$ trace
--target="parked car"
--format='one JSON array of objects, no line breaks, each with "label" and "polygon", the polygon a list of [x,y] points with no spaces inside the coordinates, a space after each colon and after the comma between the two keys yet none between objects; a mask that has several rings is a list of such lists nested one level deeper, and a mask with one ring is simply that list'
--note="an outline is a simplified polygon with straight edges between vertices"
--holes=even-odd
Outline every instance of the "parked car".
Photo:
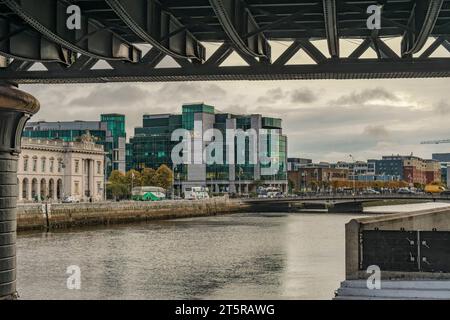
[{"label": "parked car", "polygon": [[407,194],[411,195],[416,193],[414,191],[407,188],[401,188],[398,190],[398,194]]},{"label": "parked car", "polygon": [[369,195],[379,195],[380,193],[380,192],[373,189],[369,189],[371,188],[367,189],[364,192],[364,194]]},{"label": "parked car", "polygon": [[80,200],[75,197],[71,196],[67,196],[69,197],[65,197],[62,201],[62,203],[80,203]]}]

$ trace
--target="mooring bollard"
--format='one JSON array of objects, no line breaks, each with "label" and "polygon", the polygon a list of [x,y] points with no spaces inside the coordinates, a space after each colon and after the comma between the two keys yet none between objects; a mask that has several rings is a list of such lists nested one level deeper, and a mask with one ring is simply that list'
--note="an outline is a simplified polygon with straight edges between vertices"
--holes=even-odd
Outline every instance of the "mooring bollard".
[{"label": "mooring bollard", "polygon": [[16,216],[18,189],[17,169],[18,165],[18,158],[20,151],[22,131],[28,119],[39,110],[39,102],[32,96],[19,90],[11,84],[4,83],[0,85],[0,299],[17,299],[16,280],[16,233],[17,225]]}]

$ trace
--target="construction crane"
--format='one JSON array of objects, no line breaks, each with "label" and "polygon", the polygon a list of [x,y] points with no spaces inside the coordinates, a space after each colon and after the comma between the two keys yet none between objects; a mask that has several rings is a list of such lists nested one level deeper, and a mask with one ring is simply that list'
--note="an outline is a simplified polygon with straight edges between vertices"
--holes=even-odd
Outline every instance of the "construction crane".
[{"label": "construction crane", "polygon": [[450,144],[450,139],[444,139],[442,140],[438,140],[424,141],[420,143],[424,145],[437,144]]}]

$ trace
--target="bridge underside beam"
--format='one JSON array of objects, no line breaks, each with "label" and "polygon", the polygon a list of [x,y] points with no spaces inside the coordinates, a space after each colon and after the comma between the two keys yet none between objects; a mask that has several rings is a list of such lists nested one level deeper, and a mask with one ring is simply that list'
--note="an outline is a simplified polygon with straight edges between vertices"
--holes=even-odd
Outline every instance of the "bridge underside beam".
[{"label": "bridge underside beam", "polygon": [[414,54],[421,50],[430,36],[434,28],[444,2],[444,0],[416,0],[409,22],[409,29],[405,33],[402,40],[402,56],[406,56]]},{"label": "bridge underside beam", "polygon": [[329,52],[332,57],[339,57],[339,38],[337,24],[336,0],[323,0],[324,12],[325,27],[327,36],[327,40]]},{"label": "bridge underside beam", "polygon": [[69,6],[66,2],[60,0],[50,1],[20,0],[3,0],[2,2],[14,13],[30,26],[44,36],[47,40],[81,54],[95,58],[109,60],[119,60],[133,62],[138,62],[141,57],[141,51],[136,47],[119,36],[97,20],[90,17],[81,12],[79,29],[70,30],[67,26],[67,19],[66,12]]},{"label": "bridge underside beam", "polygon": [[450,77],[450,59],[442,58],[432,58],[428,59],[418,59],[405,61],[400,59],[385,59],[381,60],[373,59],[356,60],[352,59],[340,59],[334,62],[327,61],[316,65],[263,65],[222,67],[215,65],[194,65],[184,68],[152,68],[133,64],[133,68],[127,68],[99,70],[98,69],[90,70],[76,69],[72,70],[34,71],[14,70],[7,68],[0,68],[0,80],[9,80],[20,84],[33,83],[88,83],[141,81],[148,82],[195,81],[224,80],[279,80],[302,79],[378,79],[426,77]]},{"label": "bridge underside beam", "polygon": [[155,1],[139,0],[106,0],[107,3],[128,27],[145,42],[150,44],[165,53],[175,58],[189,58],[201,61],[205,61],[205,48],[189,31],[186,26],[181,23],[172,15],[168,12],[164,11],[160,3]]},{"label": "bridge underside beam", "polygon": [[269,44],[263,33],[252,34],[259,29],[259,27],[251,12],[246,6],[245,2],[241,0],[209,0],[210,3],[219,21],[225,32],[238,51],[251,57],[255,57],[270,61],[271,57],[271,49]]},{"label": "bridge underside beam", "polygon": [[19,59],[23,61],[56,62],[69,65],[77,58],[72,51],[65,48],[60,45],[50,41],[37,32],[28,27],[25,27],[12,22],[0,16],[0,54],[6,57]]}]

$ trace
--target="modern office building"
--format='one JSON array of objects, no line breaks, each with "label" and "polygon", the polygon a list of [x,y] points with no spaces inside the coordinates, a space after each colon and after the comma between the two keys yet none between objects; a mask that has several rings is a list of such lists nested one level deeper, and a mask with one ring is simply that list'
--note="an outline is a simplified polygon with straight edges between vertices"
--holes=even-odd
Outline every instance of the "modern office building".
[{"label": "modern office building", "polygon": [[83,135],[79,142],[67,142],[60,140],[22,138],[22,150],[18,164],[18,201],[23,202],[30,202],[40,200],[57,201],[69,196],[81,201],[99,201],[104,199],[104,150],[102,145],[97,145],[90,135]]},{"label": "modern office building", "polygon": [[113,169],[125,172],[126,168],[126,143],[125,116],[120,114],[102,114],[100,121],[81,121],[59,122],[47,122],[43,121],[37,122],[28,122],[24,130],[23,137],[42,139],[55,139],[67,142],[77,142],[87,131],[93,136],[97,143],[103,145],[105,152],[106,173],[108,177]]},{"label": "modern office building", "polygon": [[332,167],[339,169],[347,169],[349,173],[349,180],[372,181],[374,181],[376,177],[375,166],[373,162],[358,161],[352,162],[341,162],[343,161],[335,163]]},{"label": "modern office building", "polygon": [[427,160],[411,155],[409,156],[393,155],[391,156],[383,156],[381,160],[369,160],[369,163],[374,163],[376,175],[398,177],[398,180],[405,181],[411,184],[426,184],[434,182],[441,182],[441,167],[439,162],[435,160]]},{"label": "modern office building", "polygon": [[[282,132],[281,119],[269,118],[258,114],[250,115],[240,115],[216,112],[215,107],[200,103],[182,105],[182,114],[159,114],[143,116],[143,126],[135,129],[134,135],[130,140],[131,145],[129,153],[133,162],[127,166],[139,170],[146,168],[157,168],[163,164],[173,168],[174,172],[176,192],[184,191],[187,187],[200,186],[208,187],[213,192],[247,193],[256,191],[257,187],[263,185],[270,185],[278,187],[287,193],[287,138]],[[205,138],[205,133],[210,129],[215,129],[223,135],[223,162],[210,164],[202,162],[174,166],[171,158],[172,150],[179,142],[171,142],[171,134],[178,129],[186,129],[193,135],[193,143],[201,146],[203,150],[213,143]],[[252,129],[257,133],[257,141],[245,140],[245,150],[238,150],[245,154],[245,163],[230,163],[227,154],[227,130],[240,129],[244,131]],[[270,154],[272,167],[276,163],[277,169],[275,174],[265,175],[265,170],[268,165],[261,162],[261,155],[258,151],[257,161],[250,161],[250,143],[254,142],[259,146],[264,132],[270,136],[277,137],[278,152],[272,143],[272,139],[267,139],[267,150]],[[235,161],[239,151],[235,150]],[[194,159],[196,150],[192,150]]]}]

